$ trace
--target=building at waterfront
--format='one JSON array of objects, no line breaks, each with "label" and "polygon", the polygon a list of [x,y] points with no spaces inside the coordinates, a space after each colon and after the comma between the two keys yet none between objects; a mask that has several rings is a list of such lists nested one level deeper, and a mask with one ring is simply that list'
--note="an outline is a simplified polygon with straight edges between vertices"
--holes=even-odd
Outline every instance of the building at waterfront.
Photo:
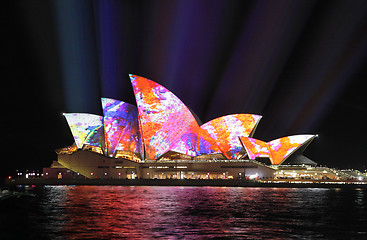
[{"label": "building at waterfront", "polygon": [[[294,165],[303,166],[313,166],[317,164],[301,154],[316,136],[310,134],[289,136],[266,142],[253,138],[254,133],[262,116],[254,114],[234,114],[220,117],[200,125],[188,107],[176,96],[169,90],[157,83],[145,78],[134,75],[130,75],[137,106],[117,100],[108,98],[102,98],[103,116],[84,113],[64,113],[75,142],[73,145],[57,150],[58,162],[62,167],[76,173],[69,176],[83,176],[87,178],[152,178],[163,179],[170,178],[174,179],[191,178],[199,179],[236,178],[274,178],[279,166],[285,167]],[[47,167],[44,171],[44,176],[51,176]]]}]

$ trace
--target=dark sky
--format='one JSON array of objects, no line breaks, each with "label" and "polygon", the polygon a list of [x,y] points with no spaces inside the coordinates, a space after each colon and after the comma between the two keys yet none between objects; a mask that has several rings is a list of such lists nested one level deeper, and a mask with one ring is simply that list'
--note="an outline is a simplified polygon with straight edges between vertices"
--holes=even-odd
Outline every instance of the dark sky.
[{"label": "dark sky", "polygon": [[289,135],[300,134],[320,134],[305,152],[306,156],[319,163],[331,167],[364,169],[367,164],[365,153],[367,113],[365,80],[367,75],[367,1],[208,1],[195,0],[173,1],[24,1],[6,1],[2,8],[2,21],[5,26],[2,45],[5,58],[2,93],[4,132],[2,137],[3,157],[2,175],[14,169],[37,168],[50,165],[57,158],[54,149],[72,144],[73,140],[62,112],[83,112],[101,114],[100,97],[109,97],[136,104],[128,76],[131,73],[146,77],[163,85],[173,92],[205,122],[220,116],[236,113],[250,113],[263,115],[254,137],[266,141]]}]

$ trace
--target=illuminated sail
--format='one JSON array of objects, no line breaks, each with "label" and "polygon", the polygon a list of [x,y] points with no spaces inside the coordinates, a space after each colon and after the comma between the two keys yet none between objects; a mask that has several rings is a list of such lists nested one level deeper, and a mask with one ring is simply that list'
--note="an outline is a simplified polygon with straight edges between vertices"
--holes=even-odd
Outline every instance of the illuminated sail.
[{"label": "illuminated sail", "polygon": [[268,157],[273,165],[278,165],[282,163],[293,153],[302,146],[307,143],[314,139],[317,135],[295,135],[293,136],[289,136],[281,138],[271,141],[267,143],[257,139],[244,137],[240,137],[241,142],[246,150],[248,154],[250,159],[255,159],[258,157]]},{"label": "illuminated sail", "polygon": [[143,141],[145,148],[146,159],[156,159],[163,154],[174,147],[175,143],[181,139],[183,135],[191,132],[195,132],[196,121],[189,110],[178,97],[164,87],[148,79],[134,75],[130,75],[131,80],[137,104],[139,115],[139,122],[142,133]]},{"label": "illuminated sail", "polygon": [[270,151],[267,143],[257,139],[245,137],[240,137],[240,140],[248,155],[251,160],[254,160],[259,157],[267,157],[271,158],[271,153]]},{"label": "illuminated sail", "polygon": [[65,113],[64,115],[67,121],[71,131],[76,144],[78,148],[82,148],[83,144],[87,144],[104,148],[103,127],[103,117],[98,115],[83,113]]},{"label": "illuminated sail", "polygon": [[290,136],[277,139],[267,143],[271,152],[272,158],[270,159],[272,163],[277,165],[282,163],[286,159],[294,152],[300,147],[307,142],[315,137],[315,135],[293,135],[295,136]]},{"label": "illuminated sail", "polygon": [[173,151],[185,154],[191,156],[195,156],[213,154],[222,153],[222,152],[215,140],[210,136],[208,132],[196,125],[196,126],[191,127],[189,131],[182,135],[181,140],[177,141],[171,149]]},{"label": "illuminated sail", "polygon": [[138,122],[138,112],[136,106],[118,100],[107,98],[101,98],[104,117],[104,125],[106,142],[108,154],[109,156],[113,156],[116,150],[121,150],[134,152],[141,153],[141,141]]},{"label": "illuminated sail", "polygon": [[238,137],[247,137],[252,136],[256,127],[262,116],[251,114],[234,114],[220,117],[212,120],[202,125],[201,128],[207,131],[210,135],[218,144],[220,148],[226,156],[231,159],[236,159],[241,151],[242,147]]}]

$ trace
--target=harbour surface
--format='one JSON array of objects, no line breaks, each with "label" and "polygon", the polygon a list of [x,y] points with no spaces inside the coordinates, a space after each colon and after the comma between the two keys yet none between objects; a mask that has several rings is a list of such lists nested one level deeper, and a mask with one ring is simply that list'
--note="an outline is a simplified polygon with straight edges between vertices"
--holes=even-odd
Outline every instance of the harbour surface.
[{"label": "harbour surface", "polygon": [[33,195],[0,201],[0,239],[118,239],[122,238],[135,239],[227,239],[236,238],[259,239],[367,239],[367,190],[362,188],[279,188],[243,187],[207,187],[171,186],[38,186],[36,187],[18,187],[17,191],[27,192]]}]

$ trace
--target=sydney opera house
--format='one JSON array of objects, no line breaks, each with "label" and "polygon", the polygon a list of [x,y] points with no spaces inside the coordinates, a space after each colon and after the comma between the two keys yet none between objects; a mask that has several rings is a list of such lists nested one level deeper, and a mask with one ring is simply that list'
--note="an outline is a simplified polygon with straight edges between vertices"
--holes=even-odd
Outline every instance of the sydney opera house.
[{"label": "sydney opera house", "polygon": [[[73,145],[57,150],[58,158],[55,168],[65,169],[70,173],[87,178],[101,178],[184,179],[207,179],[272,178],[279,167],[293,165],[315,165],[316,163],[302,155],[305,149],[317,135],[297,135],[284,137],[268,142],[261,141],[252,137],[262,116],[253,114],[235,114],[220,117],[200,125],[190,110],[178,97],[161,85],[148,79],[134,75],[130,75],[132,85],[136,100],[136,106],[122,101],[108,98],[101,98],[103,112],[103,116],[84,113],[64,113],[65,117],[75,141]],[[45,170],[44,177],[50,173]]]}]

